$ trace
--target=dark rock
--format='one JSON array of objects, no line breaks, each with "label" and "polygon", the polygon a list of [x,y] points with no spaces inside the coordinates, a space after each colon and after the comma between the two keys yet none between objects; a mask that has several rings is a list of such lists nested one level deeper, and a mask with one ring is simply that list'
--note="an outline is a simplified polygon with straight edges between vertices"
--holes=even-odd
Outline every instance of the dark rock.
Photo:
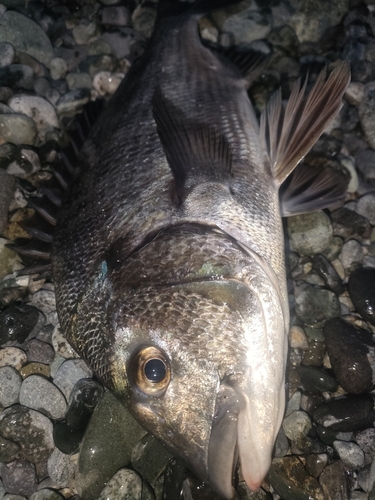
[{"label": "dark rock", "polygon": [[373,398],[369,395],[351,395],[339,399],[335,399],[321,404],[316,408],[313,414],[314,420],[325,427],[337,431],[346,432],[360,430],[370,427],[375,419],[374,404]]},{"label": "dark rock", "polygon": [[29,89],[33,89],[33,70],[28,66],[20,64],[12,64],[4,67],[0,67],[0,87],[7,87]]},{"label": "dark rock", "polygon": [[37,479],[35,471],[35,466],[23,459],[19,459],[12,462],[2,465],[0,469],[0,474],[3,480],[5,489],[6,489],[7,493],[18,495],[23,495],[28,497],[34,493],[37,489]]},{"label": "dark rock", "polygon": [[319,481],[322,488],[327,499],[332,499],[349,500],[350,496],[349,490],[349,486],[347,481],[346,472],[342,463],[338,461],[328,465],[324,470],[321,475]]},{"label": "dark rock", "polygon": [[80,430],[85,428],[97,404],[103,395],[103,387],[97,381],[90,379],[80,379],[75,385],[69,399],[69,407],[65,416],[68,425],[74,429]]},{"label": "dark rock", "polygon": [[0,463],[5,463],[10,462],[17,458],[19,455],[20,447],[15,443],[11,441],[4,438],[0,435]]},{"label": "dark rock", "polygon": [[[371,366],[374,362],[375,343],[370,333],[364,330],[356,328],[340,318],[335,318],[325,322],[324,331],[327,351],[329,355],[332,367],[339,383],[348,393],[354,394],[369,391],[373,384],[373,374]],[[372,358],[373,363],[369,362]]]},{"label": "dark rock", "polygon": [[0,234],[4,233],[6,228],[7,222],[8,213],[9,205],[13,197],[16,187],[15,183],[15,179],[4,170],[0,169]]},{"label": "dark rock", "polygon": [[54,425],[53,436],[55,445],[59,450],[65,454],[72,454],[77,452],[80,444],[84,435],[85,428],[81,429],[77,429],[73,428],[67,424],[66,419],[58,422]]},{"label": "dark rock", "polygon": [[369,428],[364,430],[357,433],[355,437],[356,441],[366,455],[367,458],[374,460],[375,456],[375,428]]},{"label": "dark rock", "polygon": [[327,258],[320,254],[315,255],[312,261],[314,269],[324,281],[326,287],[333,291],[336,295],[340,295],[344,292],[345,288],[340,277],[330,263]]},{"label": "dark rock", "polygon": [[332,212],[331,217],[334,235],[349,239],[353,237],[358,237],[369,238],[371,231],[371,226],[369,222],[366,218],[347,208],[341,206],[341,208]]},{"label": "dark rock", "polygon": [[338,386],[337,382],[328,372],[321,368],[314,366],[306,366],[302,365],[296,369],[300,376],[302,385],[304,389],[310,392],[325,392],[327,391],[334,392],[337,390]]},{"label": "dark rock", "polygon": [[375,151],[372,149],[366,149],[360,150],[355,154],[355,161],[357,169],[358,169],[368,181],[375,181]]},{"label": "dark rock", "polygon": [[303,365],[308,366],[318,366],[322,365],[325,353],[325,347],[324,342],[316,341],[309,341],[309,348],[303,352],[303,356],[302,361]]},{"label": "dark rock", "polygon": [[305,466],[305,468],[308,473],[314,477],[318,479],[320,475],[324,469],[328,461],[328,456],[325,454],[311,454],[306,457]]},{"label": "dark rock", "polygon": [[306,286],[296,297],[296,313],[306,324],[311,326],[314,325],[318,326],[325,320],[335,317],[340,316],[340,305],[337,296],[332,292],[328,290],[312,286]]},{"label": "dark rock", "polygon": [[361,268],[352,272],[349,278],[348,289],[350,297],[356,309],[361,315],[363,319],[375,325],[375,268]]},{"label": "dark rock", "polygon": [[46,343],[36,339],[32,339],[25,344],[24,349],[27,355],[28,362],[37,362],[47,364],[51,363],[54,358],[55,354],[52,346]]},{"label": "dark rock", "polygon": [[13,304],[9,307],[0,313],[0,346],[7,345],[16,345],[21,344],[32,334],[35,327],[39,324],[41,315],[38,309],[32,306],[20,303],[16,304]]}]

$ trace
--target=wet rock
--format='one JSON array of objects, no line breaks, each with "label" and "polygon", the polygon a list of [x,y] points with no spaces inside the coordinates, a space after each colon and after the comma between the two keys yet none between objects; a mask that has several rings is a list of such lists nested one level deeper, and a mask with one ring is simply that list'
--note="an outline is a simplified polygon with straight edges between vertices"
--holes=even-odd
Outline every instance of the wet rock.
[{"label": "wet rock", "polygon": [[49,39],[40,27],[33,21],[27,17],[15,11],[8,10],[3,16],[0,21],[0,42],[9,42],[18,50],[25,52],[33,57],[43,64],[47,66],[54,55],[53,48]]},{"label": "wet rock", "polygon": [[[132,450],[135,445],[147,432],[136,422],[126,409],[111,393],[107,392],[97,406],[91,418],[82,445],[78,465],[78,473],[76,477],[76,485],[78,493],[88,500],[97,498],[107,481],[114,475],[117,470],[130,464]],[[92,449],[97,450],[93,455]],[[95,475],[91,471],[96,471]]]},{"label": "wet rock", "polygon": [[60,128],[60,124],[54,108],[47,100],[40,96],[16,95],[9,100],[9,105],[15,113],[21,113],[33,119],[36,125],[41,138],[44,138],[45,129],[51,127]]},{"label": "wet rock", "polygon": [[339,498],[341,500],[349,500],[350,496],[347,480],[346,472],[341,462],[335,462],[328,465],[327,466],[322,473],[319,479],[320,485],[321,485],[327,500],[334,500]]},{"label": "wet rock", "polygon": [[331,213],[331,217],[333,228],[334,235],[344,237],[342,238],[348,239],[357,237],[361,237],[366,238],[370,235],[371,231],[371,226],[369,222],[366,218],[347,208],[343,207],[337,210],[336,210]]},{"label": "wet rock", "polygon": [[[126,500],[126,499],[139,500],[143,500],[144,496],[143,490],[148,487],[142,483],[142,478],[137,473],[131,470],[123,468],[116,472],[116,474],[109,480],[104,488],[99,495],[98,500],[105,500],[109,498],[116,498]],[[149,496],[150,500],[154,496],[150,493],[153,496]]]},{"label": "wet rock", "polygon": [[48,459],[48,473],[51,478],[56,486],[60,488],[68,487],[75,473],[76,465],[71,459],[70,455],[64,454],[59,449],[55,449]]},{"label": "wet rock", "polygon": [[85,431],[85,427],[76,429],[70,426],[64,419],[55,423],[53,431],[53,435],[55,446],[63,453],[69,455],[77,452],[84,435]]},{"label": "wet rock", "polygon": [[49,364],[54,358],[55,354],[53,348],[47,343],[36,339],[32,339],[28,341],[24,347],[27,357],[28,362],[36,362],[45,364]]},{"label": "wet rock", "polygon": [[65,414],[67,406],[65,398],[56,386],[44,378],[38,375],[31,375],[23,381],[20,394],[20,403],[26,407],[31,408],[40,412],[52,419],[56,419],[63,418]]},{"label": "wet rock", "polygon": [[340,458],[340,459],[347,468],[351,470],[357,470],[363,467],[364,463],[364,453],[359,446],[354,443],[350,442],[338,441],[334,441],[333,446]]},{"label": "wet rock", "polygon": [[302,365],[296,369],[300,376],[302,385],[304,389],[310,392],[327,392],[325,391],[335,392],[338,387],[337,381],[327,372],[321,368],[314,366],[306,366]]},{"label": "wet rock", "polygon": [[147,4],[145,3],[138,6],[133,12],[132,17],[133,25],[136,31],[140,33],[146,38],[150,38],[152,33],[156,18],[156,10],[152,4]]},{"label": "wet rock", "polygon": [[3,67],[9,65],[13,63],[15,58],[15,50],[12,44],[11,44],[7,42],[1,42],[0,45],[0,67]]},{"label": "wet rock", "polygon": [[7,309],[0,312],[0,346],[13,345],[23,344],[27,338],[31,338],[39,326],[43,327],[43,320],[38,309],[34,307],[20,303],[9,306]]},{"label": "wet rock", "polygon": [[319,341],[311,341],[310,339],[308,349],[304,351],[303,355],[302,360],[303,365],[308,366],[321,366],[323,363],[325,352],[325,346],[323,342]]},{"label": "wet rock", "polygon": [[294,500],[297,498],[311,497],[315,500],[324,500],[323,492],[319,484],[316,479],[308,475],[299,459],[293,456],[290,456],[273,460],[268,476],[270,482],[276,493],[278,493],[283,500]]},{"label": "wet rock", "polygon": [[347,392],[355,394],[369,391],[373,384],[373,372],[375,344],[370,333],[364,330],[356,328],[352,325],[340,318],[335,318],[326,322],[324,326],[324,332],[326,340],[326,346],[331,362],[332,368],[339,383]]},{"label": "wet rock", "polygon": [[8,213],[9,206],[14,194],[16,188],[15,179],[6,172],[0,168],[0,234],[3,234],[5,231],[7,223]]},{"label": "wet rock", "polygon": [[327,454],[311,454],[306,457],[305,466],[306,471],[311,475],[316,478],[320,478],[319,477],[324,469],[328,462],[328,458]]},{"label": "wet rock", "polygon": [[356,434],[355,440],[366,455],[366,457],[373,461],[375,457],[375,428],[370,428],[364,430],[357,433]]},{"label": "wet rock", "polygon": [[340,305],[337,296],[332,292],[328,290],[311,286],[305,286],[307,287],[296,296],[296,313],[306,324],[311,326],[314,325],[318,326],[325,320],[335,317],[340,316]]},{"label": "wet rock", "polygon": [[289,217],[287,221],[288,225],[288,233],[292,247],[296,251],[302,255],[312,255],[323,252],[328,246],[332,237],[332,227],[328,216],[323,211]]},{"label": "wet rock", "polygon": [[37,489],[37,479],[35,471],[35,466],[22,458],[6,464],[1,464],[0,473],[3,480],[4,486],[8,494],[21,495],[28,497],[34,493]]},{"label": "wet rock", "polygon": [[90,379],[80,379],[75,385],[71,393],[69,400],[69,407],[66,413],[65,417],[68,425],[75,429],[84,429],[87,425],[92,414],[96,406],[102,397],[103,395],[103,387],[97,381]]},{"label": "wet rock", "polygon": [[83,106],[89,102],[91,95],[89,89],[78,89],[65,93],[56,103],[56,107],[57,111],[61,114],[68,115],[75,115]]},{"label": "wet rock", "polygon": [[298,441],[303,438],[307,436],[312,426],[311,421],[309,417],[306,412],[300,411],[293,411],[285,417],[282,425],[286,436],[292,441]]},{"label": "wet rock", "polygon": [[320,254],[314,256],[312,263],[313,263],[313,267],[321,278],[323,279],[325,286],[335,293],[336,295],[340,295],[344,292],[345,288],[342,283],[341,279],[326,257]]},{"label": "wet rock", "polygon": [[25,115],[16,113],[12,113],[10,114],[0,114],[0,144],[6,142],[10,142],[14,144],[18,144],[35,145],[37,141],[37,128],[33,119]]},{"label": "wet rock", "polygon": [[29,461],[33,463],[41,462],[47,459],[53,451],[54,447],[52,433],[52,424],[50,420],[40,413],[20,405],[15,405],[4,410],[0,415],[0,434],[4,437],[17,443],[20,447],[22,456]]},{"label": "wet rock", "polygon": [[349,278],[348,289],[350,297],[356,309],[361,315],[363,319],[375,325],[375,289],[374,285],[375,281],[375,269],[371,268],[360,268],[352,272]]},{"label": "wet rock", "polygon": [[33,375],[39,375],[48,378],[50,377],[50,366],[45,364],[33,362],[27,364],[20,369],[20,373],[23,378],[25,379],[30,376]]},{"label": "wet rock", "polygon": [[87,366],[82,359],[71,359],[73,360],[68,360],[63,363],[62,364],[57,371],[54,378],[54,383],[61,391],[64,395],[67,400],[69,400],[72,391],[74,387],[79,380],[88,378],[92,376],[92,372]]},{"label": "wet rock", "polygon": [[353,269],[360,267],[363,256],[363,250],[361,245],[356,239],[352,239],[344,243],[339,258],[343,266],[349,274]]},{"label": "wet rock", "polygon": [[35,173],[39,171],[41,167],[39,158],[37,153],[33,149],[24,147],[18,147],[14,153],[12,160],[9,164],[7,168],[7,172],[12,175],[18,177],[22,179],[28,179]]},{"label": "wet rock", "polygon": [[46,324],[51,324],[49,323],[55,324],[57,323],[56,304],[55,295],[53,291],[45,288],[39,290],[35,293],[31,295],[30,299],[30,303],[42,311],[46,317]]},{"label": "wet rock", "polygon": [[361,430],[371,426],[374,419],[374,412],[373,408],[374,404],[372,397],[368,395],[354,396],[354,395],[349,396],[323,403],[318,406],[313,413],[314,420],[321,425],[334,431],[340,431],[344,432]]},{"label": "wet rock", "polygon": [[5,366],[0,368],[0,407],[5,408],[14,404],[19,400],[20,389],[22,383],[22,379],[17,370],[9,366]]},{"label": "wet rock", "polygon": [[289,343],[291,348],[299,349],[304,350],[308,349],[309,345],[308,344],[307,337],[304,331],[301,327],[296,326],[292,326],[290,329],[289,334]]},{"label": "wet rock", "polygon": [[[0,280],[8,274],[20,269],[19,259],[17,254],[6,246],[9,242],[8,240],[0,237]],[[0,303],[5,305],[10,303],[3,299],[4,293],[6,298],[7,294],[3,287],[0,291]],[[4,327],[2,323],[2,314],[0,311],[0,346],[3,344],[2,340],[3,336],[2,334]]]},{"label": "wet rock", "polygon": [[[19,457],[20,448],[17,444],[11,441],[4,438],[0,435],[0,463],[6,463],[10,462],[14,460]],[[0,484],[0,499],[1,497],[1,482]]]}]

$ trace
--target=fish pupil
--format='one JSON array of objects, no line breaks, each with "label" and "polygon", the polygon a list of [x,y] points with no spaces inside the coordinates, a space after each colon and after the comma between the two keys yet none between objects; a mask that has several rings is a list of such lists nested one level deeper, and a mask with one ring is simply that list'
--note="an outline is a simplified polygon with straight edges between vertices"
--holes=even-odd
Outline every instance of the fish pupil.
[{"label": "fish pupil", "polygon": [[152,382],[157,383],[163,381],[166,376],[166,368],[164,362],[159,359],[155,358],[150,360],[145,364],[144,369],[145,376]]}]

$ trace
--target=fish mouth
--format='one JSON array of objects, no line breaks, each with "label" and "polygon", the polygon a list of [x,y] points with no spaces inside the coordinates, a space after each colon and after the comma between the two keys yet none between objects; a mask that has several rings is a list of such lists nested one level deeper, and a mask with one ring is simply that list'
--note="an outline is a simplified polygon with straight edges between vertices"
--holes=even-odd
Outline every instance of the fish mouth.
[{"label": "fish mouth", "polygon": [[241,471],[247,485],[251,490],[255,491],[259,489],[270,467],[273,447],[283,416],[285,394],[282,390],[273,398],[268,396],[260,405],[255,399],[251,400],[247,394],[240,388],[222,384],[217,395],[215,412],[208,449],[208,480],[212,486],[223,498],[232,499],[236,493],[232,485],[234,472],[239,458],[241,465]]}]

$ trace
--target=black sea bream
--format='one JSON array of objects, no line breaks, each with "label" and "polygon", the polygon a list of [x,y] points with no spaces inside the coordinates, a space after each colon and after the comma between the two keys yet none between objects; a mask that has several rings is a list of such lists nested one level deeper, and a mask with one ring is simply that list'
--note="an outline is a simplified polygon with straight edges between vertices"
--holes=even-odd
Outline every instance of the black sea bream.
[{"label": "black sea bream", "polygon": [[[141,60],[135,63],[98,121],[78,157],[79,170],[59,214],[53,243],[52,264],[60,323],[65,336],[102,381],[128,406],[140,423],[225,498],[233,497],[232,476],[238,457],[243,475],[250,489],[258,489],[270,465],[272,450],[284,413],[284,382],[289,322],[281,216],[323,207],[336,199],[343,189],[331,188],[331,175],[296,174],[280,207],[279,188],[340,109],[341,100],[350,79],[348,64],[339,61],[328,79],[323,71],[306,99],[298,81],[285,108],[278,93],[262,115],[260,127],[247,93],[248,82],[257,71],[258,54],[238,58],[239,66],[201,44],[197,21],[210,2],[204,1],[189,5],[163,0],[150,46]],[[300,196],[304,184],[308,194]],[[294,202],[293,194],[298,193],[298,202]]]}]

